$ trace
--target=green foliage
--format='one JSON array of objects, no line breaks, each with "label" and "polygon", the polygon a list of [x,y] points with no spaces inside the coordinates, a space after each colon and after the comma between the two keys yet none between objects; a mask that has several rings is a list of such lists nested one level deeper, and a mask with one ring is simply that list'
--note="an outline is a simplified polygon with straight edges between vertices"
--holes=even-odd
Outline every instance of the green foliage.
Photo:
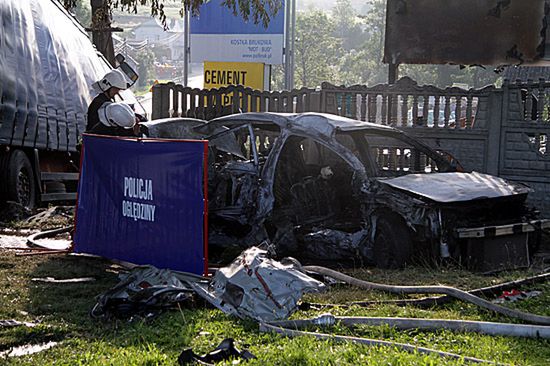
[{"label": "green foliage", "polygon": [[[201,307],[171,311],[152,321],[110,322],[93,321],[88,315],[96,296],[117,283],[117,274],[122,268],[100,259],[66,256],[16,257],[12,252],[0,251],[0,319],[40,322],[39,326],[32,328],[21,327],[0,329],[0,352],[16,346],[54,341],[59,342],[57,346],[37,354],[0,360],[3,365],[174,365],[179,354],[185,347],[191,347],[199,354],[209,352],[225,337],[234,337],[238,348],[247,348],[259,358],[246,365],[466,365],[464,361],[406,352],[390,347],[373,347],[329,341],[320,341],[311,337],[287,338],[277,335],[259,333],[257,324],[227,316],[218,310]],[[311,331],[363,337],[411,344],[512,365],[550,365],[550,341],[541,339],[528,339],[486,336],[473,333],[458,333],[442,330],[432,332],[413,330],[399,331],[389,327],[356,326],[352,329],[337,325],[330,328],[316,328]],[[351,271],[351,275],[371,281],[406,285],[439,283],[469,289],[507,281],[531,274],[524,272],[506,272],[496,276],[483,276],[460,270],[412,267],[402,270],[363,269]],[[427,309],[382,304],[370,307],[321,307],[296,313],[293,318],[308,318],[329,311],[335,315],[348,316],[386,316],[462,319],[496,321],[514,321],[502,316],[490,314],[472,305],[457,301],[446,305]],[[327,293],[307,296],[308,301],[320,303],[345,303],[355,300],[385,300],[398,298],[398,296],[374,291],[366,291],[346,286],[333,286]],[[536,288],[543,291],[542,296],[506,305],[543,315],[550,315],[550,283],[546,282],[526,289]],[[56,278],[95,277],[97,281],[81,284],[57,284],[33,282],[31,278],[47,276]]]},{"label": "green foliage", "polygon": [[137,72],[139,76],[138,82],[138,86],[142,86],[149,85],[149,79],[153,77],[155,55],[150,49],[146,48],[136,52],[136,57],[135,57],[138,64],[138,68]]},{"label": "green foliage", "polygon": [[[260,23],[267,26],[272,16],[279,11],[283,4],[282,0],[224,0],[223,5],[232,10],[235,15],[239,15],[245,20],[251,20],[256,24]],[[104,0],[106,5],[111,9],[114,8],[136,13],[138,5],[150,5],[151,13],[152,16],[158,16],[164,24],[166,20],[164,12],[164,4],[172,1],[170,0]],[[195,15],[199,14],[201,5],[210,0],[180,0],[181,6],[181,15],[184,9],[189,9]],[[63,0],[62,2],[66,9],[71,9],[79,5],[81,0]],[[83,0],[87,2],[92,0]]]},{"label": "green foliage", "polygon": [[332,19],[334,23],[334,36],[337,38],[342,40],[342,45],[345,50],[350,51],[360,47],[364,36],[359,20],[350,0],[337,0],[332,12]]},{"label": "green foliage", "polygon": [[296,23],[295,58],[295,71],[296,87],[315,87],[320,85],[322,81],[336,82],[338,71],[338,60],[342,52],[342,40],[333,36],[335,29],[334,24],[326,14],[318,10],[306,13],[302,13],[298,14]]}]

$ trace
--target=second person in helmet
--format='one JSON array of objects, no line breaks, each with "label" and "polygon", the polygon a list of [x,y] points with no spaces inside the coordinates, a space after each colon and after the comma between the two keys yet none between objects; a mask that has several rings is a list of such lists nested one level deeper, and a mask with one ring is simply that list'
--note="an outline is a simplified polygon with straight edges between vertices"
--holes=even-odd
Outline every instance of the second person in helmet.
[{"label": "second person in helmet", "polygon": [[115,103],[114,98],[120,91],[128,88],[128,84],[124,75],[119,69],[113,69],[106,74],[103,78],[92,85],[93,88],[100,93],[93,99],[88,109],[86,132],[89,133],[120,136],[136,136],[139,132],[139,128],[136,124],[136,119],[135,114],[131,107],[125,103]]}]

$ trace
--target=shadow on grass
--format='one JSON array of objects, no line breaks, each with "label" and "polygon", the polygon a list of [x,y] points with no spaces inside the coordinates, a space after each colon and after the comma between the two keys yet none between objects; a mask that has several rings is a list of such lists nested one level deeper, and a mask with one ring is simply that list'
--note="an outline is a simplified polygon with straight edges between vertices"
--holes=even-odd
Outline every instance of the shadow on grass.
[{"label": "shadow on grass", "polygon": [[[111,268],[112,264],[102,259],[62,255],[64,256],[46,256],[29,274],[28,283],[30,301],[26,310],[36,316],[43,316],[47,319],[56,322],[79,326],[85,320],[89,320],[88,312],[94,304],[96,296],[114,285],[118,282],[117,274]],[[33,282],[31,278],[42,278],[44,277],[52,277],[56,279],[66,279],[86,277],[93,277],[96,281],[81,283],[51,283]]]},{"label": "shadow on grass", "polygon": [[[90,342],[106,342],[113,348],[142,346],[151,342],[160,349],[164,349],[168,352],[182,349],[190,345],[197,332],[197,324],[207,322],[209,309],[184,309],[168,311],[155,319],[145,321],[140,319],[131,322],[124,320],[104,322],[90,318],[89,313],[96,301],[96,297],[118,283],[118,273],[122,269],[107,261],[96,258],[72,256],[49,256],[39,260],[37,264],[28,274],[29,301],[24,310],[36,318],[41,318],[55,329],[55,338],[52,332],[37,332],[32,328],[21,329],[18,333],[13,332],[11,346],[24,344],[34,337],[32,343],[44,342],[66,338],[78,338]],[[32,282],[31,278],[52,277],[59,279],[65,279],[87,277],[94,277],[96,281],[83,283],[52,283]]]}]

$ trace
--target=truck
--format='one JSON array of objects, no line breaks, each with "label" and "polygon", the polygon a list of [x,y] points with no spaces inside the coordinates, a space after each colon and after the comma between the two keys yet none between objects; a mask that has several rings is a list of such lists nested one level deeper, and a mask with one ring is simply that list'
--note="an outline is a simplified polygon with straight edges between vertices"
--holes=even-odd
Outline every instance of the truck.
[{"label": "truck", "polygon": [[[91,85],[113,68],[91,42],[86,31],[70,13],[56,0],[1,0],[0,5],[0,202],[12,201],[30,208],[40,203],[75,200],[79,172],[79,140],[86,127],[88,106],[94,95]],[[117,57],[119,67],[128,77],[129,85],[136,81],[137,75],[122,57]],[[127,90],[120,92],[120,99],[135,106],[137,113],[145,114],[132,92]]]}]

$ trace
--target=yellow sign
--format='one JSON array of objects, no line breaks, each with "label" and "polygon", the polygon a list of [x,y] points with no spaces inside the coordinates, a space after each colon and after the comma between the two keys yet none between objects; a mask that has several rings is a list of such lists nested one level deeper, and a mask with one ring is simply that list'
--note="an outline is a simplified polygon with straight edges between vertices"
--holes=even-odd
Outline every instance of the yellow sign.
[{"label": "yellow sign", "polygon": [[257,90],[264,90],[264,64],[262,63],[219,62],[212,62],[204,61],[204,89],[214,88],[218,88],[231,85],[240,85]]}]

